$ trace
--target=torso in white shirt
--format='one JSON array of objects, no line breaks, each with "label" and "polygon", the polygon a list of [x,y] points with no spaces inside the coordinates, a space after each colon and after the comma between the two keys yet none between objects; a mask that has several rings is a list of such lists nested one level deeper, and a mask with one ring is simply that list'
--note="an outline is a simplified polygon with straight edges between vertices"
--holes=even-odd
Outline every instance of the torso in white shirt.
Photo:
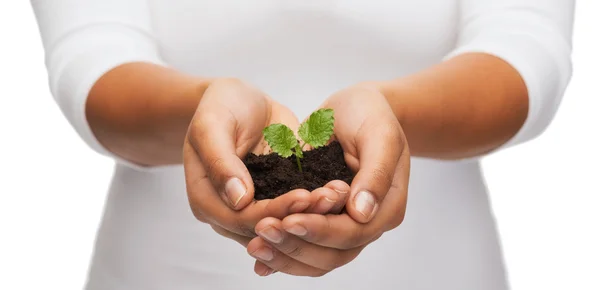
[{"label": "torso in white shirt", "polygon": [[[254,261],[241,246],[214,233],[209,226],[196,221],[189,210],[181,167],[170,167],[151,172],[140,172],[125,166],[118,166],[107,201],[105,215],[99,232],[87,287],[91,290],[169,290],[206,289],[242,290],[246,289],[277,290],[335,289],[354,290],[376,289],[439,290],[506,290],[506,284],[501,252],[484,182],[478,162],[446,162],[413,158],[406,218],[403,224],[366,248],[355,261],[321,278],[302,278],[276,274],[263,279],[252,272]],[[455,46],[458,22],[458,1],[438,0],[307,0],[253,1],[231,0],[209,1],[187,0],[149,0],[152,25],[161,55],[168,64],[182,71],[204,76],[235,76],[251,82],[294,111],[301,120],[333,92],[360,81],[388,79],[402,76],[438,63]]]}]

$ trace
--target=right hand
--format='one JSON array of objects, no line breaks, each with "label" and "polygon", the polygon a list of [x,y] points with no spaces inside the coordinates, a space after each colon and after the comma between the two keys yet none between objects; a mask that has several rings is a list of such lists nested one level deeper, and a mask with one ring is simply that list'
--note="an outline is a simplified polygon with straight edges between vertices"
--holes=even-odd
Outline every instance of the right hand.
[{"label": "right hand", "polygon": [[[302,189],[297,189],[272,200],[254,201],[254,187],[252,179],[242,160],[249,152],[260,154],[268,153],[270,149],[262,137],[262,130],[267,126],[274,123],[284,123],[296,132],[299,125],[297,117],[288,109],[270,98],[259,90],[241,81],[233,79],[219,79],[212,82],[203,95],[190,125],[184,142],[183,155],[185,175],[189,203],[196,218],[201,221],[210,224],[217,233],[237,241],[245,246],[256,235],[254,228],[261,219],[268,217],[282,219],[291,214],[303,212],[324,213],[341,209],[346,202],[349,195],[349,186],[339,181],[332,182],[312,192]],[[325,198],[336,202],[328,202]]]}]

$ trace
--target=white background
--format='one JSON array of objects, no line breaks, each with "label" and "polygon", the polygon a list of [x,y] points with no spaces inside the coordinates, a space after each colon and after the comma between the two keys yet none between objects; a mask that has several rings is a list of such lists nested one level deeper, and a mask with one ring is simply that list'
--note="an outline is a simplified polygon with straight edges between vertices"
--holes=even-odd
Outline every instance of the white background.
[{"label": "white background", "polygon": [[[95,234],[112,169],[112,162],[91,152],[77,136],[62,116],[49,93],[41,43],[29,1],[1,0],[0,8],[0,289],[81,289],[84,282]],[[543,136],[529,143],[494,155],[483,162],[500,230],[513,289],[578,290],[600,290],[600,138],[600,0],[579,0],[577,8],[574,49],[575,74],[556,119]]]}]

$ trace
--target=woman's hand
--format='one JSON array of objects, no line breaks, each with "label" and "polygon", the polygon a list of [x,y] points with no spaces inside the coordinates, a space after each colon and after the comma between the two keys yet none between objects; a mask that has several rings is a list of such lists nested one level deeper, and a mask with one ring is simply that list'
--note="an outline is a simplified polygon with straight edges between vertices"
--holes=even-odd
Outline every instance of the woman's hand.
[{"label": "woman's hand", "polygon": [[[224,236],[236,240],[245,246],[254,235],[254,228],[257,222],[266,217],[275,217],[281,219],[290,214],[302,212],[327,212],[333,208],[341,208],[348,198],[337,192],[350,191],[344,183],[332,182],[323,188],[310,192],[301,189],[292,191],[273,200],[265,200],[254,202],[254,189],[252,179],[242,160],[244,156],[250,152],[257,154],[267,153],[269,149],[262,136],[262,129],[273,123],[283,123],[295,130],[298,126],[298,121],[295,115],[288,109],[274,101],[261,91],[241,81],[233,79],[220,79],[212,82],[203,95],[188,130],[184,143],[183,157],[188,196],[191,208],[197,219],[211,225],[215,231]],[[337,201],[329,208],[321,206],[319,202],[325,198]]]},{"label": "woman's hand", "polygon": [[335,137],[341,144],[344,150],[346,163],[357,173],[351,185],[349,199],[346,205],[346,212],[340,215],[294,214],[282,219],[272,218],[265,218],[258,223],[255,230],[259,237],[254,238],[247,247],[248,253],[257,259],[254,271],[260,275],[268,275],[275,271],[302,276],[321,276],[353,260],[365,246],[379,238],[383,233],[397,227],[403,220],[406,208],[410,161],[409,149],[401,127],[384,96],[373,86],[361,85],[338,92],[324,103],[323,107],[335,109]]}]

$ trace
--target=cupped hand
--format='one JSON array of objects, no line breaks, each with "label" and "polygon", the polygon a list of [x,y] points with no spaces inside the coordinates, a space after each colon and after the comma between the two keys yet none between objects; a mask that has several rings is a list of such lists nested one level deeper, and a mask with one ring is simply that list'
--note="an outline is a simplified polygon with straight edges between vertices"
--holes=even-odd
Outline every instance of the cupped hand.
[{"label": "cupped hand", "polygon": [[305,213],[292,214],[282,219],[274,218],[265,218],[258,223],[255,229],[258,236],[249,243],[247,249],[249,254],[257,259],[254,271],[260,275],[267,275],[276,271],[298,276],[321,276],[355,259],[364,247],[376,240],[384,233],[400,225],[404,218],[406,208],[410,163],[409,149],[402,128],[384,96],[375,87],[368,85],[360,85],[343,90],[333,95],[322,106],[334,109],[335,119],[335,137],[343,147],[347,164],[357,173],[351,185],[345,213],[338,215],[321,215]]},{"label": "cupped hand", "polygon": [[[311,192],[299,188],[272,200],[254,201],[254,188],[252,179],[242,160],[250,152],[257,154],[267,153],[269,149],[262,136],[262,129],[273,123],[283,123],[295,130],[298,126],[298,118],[288,109],[274,101],[258,89],[236,79],[220,79],[212,82],[203,95],[188,129],[184,144],[183,153],[185,177],[189,202],[193,213],[198,220],[210,224],[217,233],[237,241],[245,246],[255,234],[254,229],[258,221],[266,217],[284,218],[290,214],[302,212],[324,213],[343,206],[348,196],[338,193],[350,190],[337,182]],[[331,206],[319,203],[326,197],[335,201]]]}]

